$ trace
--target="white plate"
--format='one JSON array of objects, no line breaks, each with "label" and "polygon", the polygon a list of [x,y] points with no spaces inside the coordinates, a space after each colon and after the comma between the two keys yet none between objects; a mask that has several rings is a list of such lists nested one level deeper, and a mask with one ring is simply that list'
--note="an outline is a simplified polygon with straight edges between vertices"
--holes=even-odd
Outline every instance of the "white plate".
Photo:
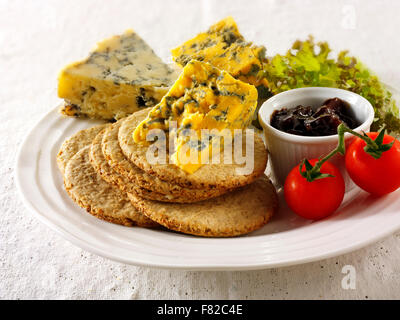
[{"label": "white plate", "polygon": [[56,155],[62,142],[77,131],[95,125],[94,121],[69,118],[62,118],[55,109],[42,118],[28,135],[21,147],[18,157],[16,171],[16,181],[24,202],[39,219],[71,242],[84,249],[105,257],[121,262],[130,264],[166,268],[175,268],[191,270],[241,270],[258,269],[299,264],[339,255],[359,248],[390,234],[400,228],[400,190],[381,198],[374,198],[357,188],[346,194],[344,202],[336,214],[322,221],[311,222],[298,217],[289,211],[280,195],[280,210],[265,227],[246,236],[236,238],[218,239],[202,238],[170,232],[119,226],[96,219],[72,202],[64,190],[62,178],[56,164]]}]

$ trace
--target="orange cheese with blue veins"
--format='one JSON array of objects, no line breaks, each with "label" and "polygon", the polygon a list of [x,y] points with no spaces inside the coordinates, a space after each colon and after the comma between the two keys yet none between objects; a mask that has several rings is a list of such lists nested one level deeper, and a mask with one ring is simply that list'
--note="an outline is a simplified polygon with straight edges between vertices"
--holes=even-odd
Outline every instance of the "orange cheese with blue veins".
[{"label": "orange cheese with blue veins", "polygon": [[[171,121],[175,121],[177,126],[175,130],[177,141],[172,159],[175,164],[188,173],[194,173],[203,163],[183,163],[178,159],[182,159],[180,152],[187,153],[190,148],[195,148],[200,151],[199,158],[204,148],[204,144],[201,140],[201,129],[229,130],[246,128],[250,123],[257,105],[257,89],[252,85],[236,79],[226,72],[215,67],[208,63],[193,60],[187,63],[178,79],[161,101],[149,113],[147,117],[138,125],[133,134],[134,142],[139,143],[147,143],[146,137],[151,129],[161,129],[168,135]],[[189,129],[196,134],[189,137],[183,133]]]},{"label": "orange cheese with blue veins", "polygon": [[201,61],[208,62],[214,66],[226,71],[234,77],[243,81],[257,86],[261,85],[267,87],[268,83],[263,74],[263,64],[266,60],[265,54],[266,52],[265,47],[253,45],[251,42],[247,42],[240,33],[234,20],[231,16],[210,27],[208,31],[199,34],[194,38],[186,42],[182,45],[172,50],[172,56],[174,61],[181,66],[185,66],[190,60],[195,59]]}]

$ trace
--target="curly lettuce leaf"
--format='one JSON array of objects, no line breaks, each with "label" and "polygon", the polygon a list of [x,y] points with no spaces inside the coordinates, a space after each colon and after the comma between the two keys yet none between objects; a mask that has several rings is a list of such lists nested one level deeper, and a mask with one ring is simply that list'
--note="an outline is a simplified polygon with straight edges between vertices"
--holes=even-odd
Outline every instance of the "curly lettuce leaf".
[{"label": "curly lettuce leaf", "polygon": [[400,124],[399,109],[389,90],[379,81],[378,77],[374,74],[356,58],[349,56],[347,51],[340,52],[336,58],[331,58],[330,55],[331,50],[327,42],[322,42],[314,43],[312,36],[308,40],[304,41],[297,40],[292,46],[286,55],[277,55],[271,58],[264,66],[264,75],[267,79],[269,83],[269,88],[272,93],[276,94],[290,89],[315,86],[334,87],[349,90],[359,94],[368,100],[373,106],[375,110],[375,119],[371,129],[372,131],[376,131],[384,126],[389,133],[396,136],[400,136]]}]

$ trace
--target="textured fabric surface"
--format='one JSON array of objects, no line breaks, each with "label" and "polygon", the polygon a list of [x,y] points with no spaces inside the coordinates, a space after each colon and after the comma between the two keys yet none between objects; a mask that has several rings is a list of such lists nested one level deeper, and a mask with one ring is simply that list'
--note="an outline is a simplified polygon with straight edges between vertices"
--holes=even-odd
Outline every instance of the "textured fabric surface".
[{"label": "textured fabric surface", "polygon": [[[390,236],[378,243],[339,257],[299,266],[248,272],[193,272],[158,270],[120,264],[94,255],[72,245],[41,223],[24,207],[16,190],[14,179],[14,166],[17,150],[24,136],[41,117],[60,102],[56,90],[57,73],[65,64],[84,57],[97,41],[130,28],[134,28],[167,63],[170,50],[216,21],[230,14],[234,16],[244,37],[266,46],[269,55],[287,50],[293,40],[313,34],[319,40],[327,40],[336,50],[349,49],[380,75],[384,81],[400,88],[400,66],[398,62],[400,39],[396,33],[400,28],[400,1],[378,1],[265,0],[240,1],[236,0],[200,1],[179,0],[175,1],[120,1],[73,0],[69,1],[1,0],[0,5],[0,230],[0,299],[54,298],[59,299],[143,299],[220,298],[233,299],[294,298],[305,299],[328,298],[400,298],[400,233]],[[343,277],[342,268],[347,265],[354,266],[356,273],[356,289],[344,290],[341,285]]]}]

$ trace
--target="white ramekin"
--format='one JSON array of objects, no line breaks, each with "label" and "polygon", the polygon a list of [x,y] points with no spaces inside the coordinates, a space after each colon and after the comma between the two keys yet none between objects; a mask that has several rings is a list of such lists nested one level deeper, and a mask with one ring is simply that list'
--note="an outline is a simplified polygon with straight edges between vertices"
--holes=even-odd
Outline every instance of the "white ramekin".
[{"label": "white ramekin", "polygon": [[[327,154],[337,146],[338,140],[338,135],[314,137],[302,136],[286,133],[275,128],[270,125],[271,115],[274,111],[284,108],[293,108],[299,105],[317,107],[321,106],[325,100],[336,97],[348,102],[355,118],[361,125],[354,130],[359,133],[363,131],[368,132],[373,121],[374,117],[374,111],[372,105],[363,97],[355,93],[341,89],[321,87],[309,87],[286,91],[276,95],[266,101],[261,107],[258,114],[259,120],[263,128],[267,146],[270,155],[271,167],[277,183],[282,186],[290,170],[297,165],[305,158],[309,159],[318,158]],[[351,189],[354,185],[351,181],[345,169],[343,156],[337,155],[329,160],[341,169],[347,190]],[[346,147],[355,138],[347,132],[345,138]]]}]

